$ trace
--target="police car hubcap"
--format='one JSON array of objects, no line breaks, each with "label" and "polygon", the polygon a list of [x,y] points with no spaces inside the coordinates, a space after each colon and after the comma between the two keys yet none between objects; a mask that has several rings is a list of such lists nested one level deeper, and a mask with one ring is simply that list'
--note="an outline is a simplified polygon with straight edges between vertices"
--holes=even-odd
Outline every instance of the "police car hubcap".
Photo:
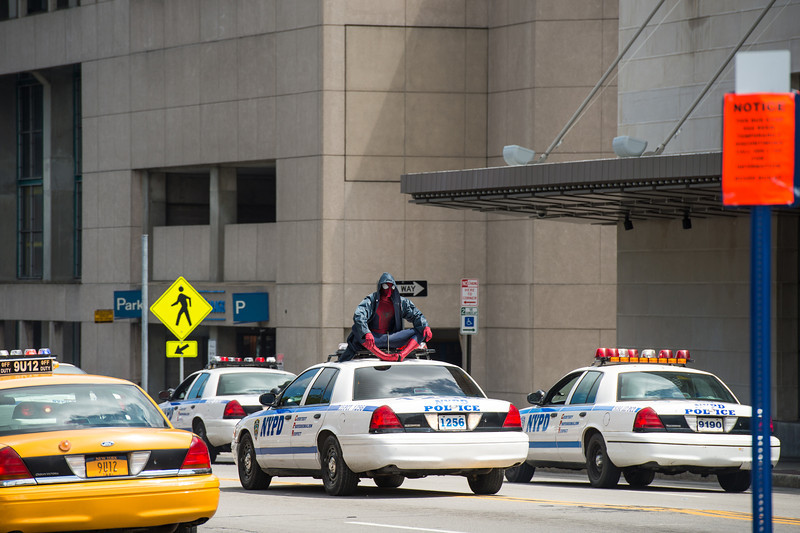
[{"label": "police car hubcap", "polygon": [[336,458],[332,456],[330,456],[328,462],[328,470],[331,477],[334,477],[336,474]]}]

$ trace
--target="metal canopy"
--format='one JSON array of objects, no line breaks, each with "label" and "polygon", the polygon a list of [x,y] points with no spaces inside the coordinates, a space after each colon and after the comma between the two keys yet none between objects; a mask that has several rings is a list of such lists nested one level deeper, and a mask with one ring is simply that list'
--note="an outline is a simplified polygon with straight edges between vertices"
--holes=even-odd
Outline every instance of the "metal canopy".
[{"label": "metal canopy", "polygon": [[748,209],[722,207],[721,180],[722,152],[707,153],[596,160],[412,174],[402,175],[400,192],[411,195],[412,203],[459,209],[468,209],[546,219],[554,219],[595,224],[615,224],[628,218],[632,221],[650,219],[701,218],[715,216],[733,217],[749,213]]}]

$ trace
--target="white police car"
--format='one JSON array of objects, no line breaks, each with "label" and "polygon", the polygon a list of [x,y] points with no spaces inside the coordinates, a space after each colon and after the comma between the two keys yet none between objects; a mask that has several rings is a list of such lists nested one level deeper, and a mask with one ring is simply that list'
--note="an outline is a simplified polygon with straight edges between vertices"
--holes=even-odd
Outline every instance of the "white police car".
[{"label": "white police car", "polygon": [[509,402],[488,398],[474,380],[458,366],[432,360],[408,359],[402,362],[389,362],[369,358],[318,364],[303,372],[279,394],[265,394],[261,400],[268,409],[244,418],[236,425],[232,447],[242,486],[247,489],[267,489],[273,476],[309,476],[322,478],[326,492],[331,495],[348,495],[354,492],[361,478],[372,478],[377,486],[387,488],[399,487],[406,477],[417,478],[432,475],[464,475],[475,494],[494,494],[502,487],[504,469],[522,462],[526,458],[528,439],[521,430],[519,411]]},{"label": "white police car", "polygon": [[244,361],[240,358],[216,357],[205,369],[192,373],[177,388],[159,392],[159,398],[164,403],[158,404],[174,427],[194,432],[206,442],[213,463],[220,451],[229,451],[234,427],[239,420],[248,414],[264,409],[257,399],[262,393],[278,389],[293,379],[295,374],[275,369],[274,358],[248,358]]},{"label": "white police car", "polygon": [[[577,469],[586,468],[591,485],[595,487],[615,487],[621,474],[631,486],[640,487],[650,485],[656,472],[670,474],[689,472],[705,475],[715,474],[721,487],[728,492],[741,492],[750,487],[752,462],[751,407],[740,403],[726,385],[713,374],[684,367],[691,360],[688,351],[644,350],[640,356],[637,350],[600,348],[596,354],[596,366],[580,368],[566,375],[547,392],[541,390],[528,395],[528,401],[535,406],[521,410],[522,425],[530,440],[527,463],[506,471],[507,480],[514,482],[529,482],[537,465]],[[780,441],[771,436],[771,460],[774,467],[780,455]]]}]

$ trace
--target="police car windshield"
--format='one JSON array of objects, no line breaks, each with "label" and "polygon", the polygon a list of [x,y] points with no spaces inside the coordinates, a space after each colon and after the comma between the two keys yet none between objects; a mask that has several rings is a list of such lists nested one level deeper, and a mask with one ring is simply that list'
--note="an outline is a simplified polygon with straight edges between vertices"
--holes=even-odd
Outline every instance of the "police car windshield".
[{"label": "police car windshield", "polygon": [[630,372],[620,373],[618,379],[617,397],[619,401],[654,400],[707,400],[723,402],[738,403],[725,386],[713,375],[674,371],[647,371],[645,372]]},{"label": "police car windshield", "polygon": [[425,365],[417,365],[411,364],[390,365],[359,368],[355,370],[353,400],[362,400],[415,396],[431,396],[485,397],[472,380],[459,368],[443,366]]},{"label": "police car windshield", "polygon": [[295,376],[290,374],[280,373],[254,372],[235,372],[237,373],[220,374],[217,389],[217,395],[222,396],[229,395],[260,394],[280,387]]},{"label": "police car windshield", "polygon": [[66,384],[35,386],[0,390],[0,436],[66,430],[76,430],[97,427],[144,427],[165,428],[169,427],[161,413],[135,386],[120,384]]}]

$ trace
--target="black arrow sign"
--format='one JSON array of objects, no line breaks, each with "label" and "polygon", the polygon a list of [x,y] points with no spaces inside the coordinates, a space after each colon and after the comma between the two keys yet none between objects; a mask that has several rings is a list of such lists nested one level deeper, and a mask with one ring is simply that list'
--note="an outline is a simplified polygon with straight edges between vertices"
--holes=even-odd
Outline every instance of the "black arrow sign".
[{"label": "black arrow sign", "polygon": [[185,345],[178,347],[175,351],[175,355],[182,355],[184,351],[188,348],[189,348],[189,344],[185,344]]},{"label": "black arrow sign", "polygon": [[423,297],[427,296],[427,280],[413,280],[411,281],[395,281],[396,285],[401,296]]}]

